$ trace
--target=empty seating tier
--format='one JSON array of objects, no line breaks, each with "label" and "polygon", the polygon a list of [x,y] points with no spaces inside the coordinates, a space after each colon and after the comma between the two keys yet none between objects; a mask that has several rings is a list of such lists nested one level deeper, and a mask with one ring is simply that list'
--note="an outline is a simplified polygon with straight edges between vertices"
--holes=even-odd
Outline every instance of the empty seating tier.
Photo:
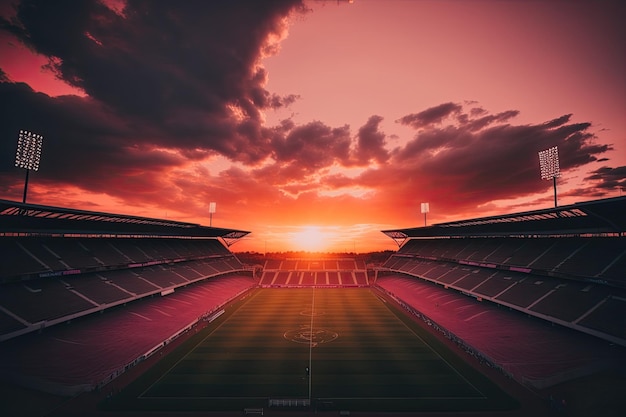
[{"label": "empty seating tier", "polygon": [[[196,320],[201,319],[241,293],[254,286],[253,278],[235,275],[226,277],[217,277],[202,281],[164,297],[149,297],[121,308],[113,308],[101,314],[87,316],[73,322],[71,326],[56,326],[45,331],[3,342],[0,346],[0,368],[5,375],[19,374],[27,378],[45,381],[46,390],[57,390],[65,395],[73,389],[80,390],[86,386],[94,387],[123,371],[127,366],[139,360],[156,346],[164,346],[172,336]],[[0,310],[0,328],[4,327],[6,321]]]},{"label": "empty seating tier", "polygon": [[[171,289],[213,276],[217,276],[237,271],[222,260],[205,260],[181,262],[170,265],[161,265],[67,276],[44,278],[14,283],[4,284],[0,293],[0,307],[29,325],[64,318],[71,319],[73,315],[77,315],[106,308],[110,306],[158,293],[166,289]],[[219,268],[209,268],[211,262],[220,264]],[[198,270],[209,273],[189,273],[193,270]],[[185,277],[193,277],[193,281]],[[6,330],[11,330],[9,325]]]},{"label": "empty seating tier", "polygon": [[[602,340],[565,328],[551,326],[539,320],[528,320],[526,315],[500,308],[490,303],[478,302],[474,299],[417,278],[391,273],[378,278],[376,285],[401,302],[430,325],[440,330],[472,353],[490,362],[524,384],[540,387],[570,378],[572,374],[588,372],[591,368],[601,369],[621,361],[622,352],[614,349]],[[609,318],[610,311],[617,312],[616,306],[605,303],[606,307],[592,321],[597,324],[601,322],[598,318]],[[623,337],[625,326],[620,329],[603,328],[605,332],[615,334],[619,331]],[[616,323],[614,319],[604,321]]]},{"label": "empty seating tier", "polygon": [[4,261],[0,265],[0,281],[5,282],[45,276],[60,275],[68,273],[100,271],[112,268],[122,268],[153,263],[165,263],[196,259],[225,257],[231,263],[217,267],[219,271],[228,271],[241,266],[223,244],[216,239],[152,238],[102,238],[30,237],[14,237],[0,236],[0,249]]},{"label": "empty seating tier", "polygon": [[[626,323],[623,319],[614,319],[626,315],[626,304],[619,301],[626,298],[626,276],[616,267],[625,265],[626,239],[621,237],[490,238],[414,239],[409,241],[383,264],[385,269],[421,278],[464,293],[479,299],[485,299],[561,324],[599,336],[611,341],[626,345],[624,330]],[[609,324],[603,324],[601,318],[607,318],[609,310],[614,312]],[[621,325],[615,325],[615,321],[621,321]]]},{"label": "empty seating tier", "polygon": [[365,262],[361,259],[345,258],[334,258],[332,259],[266,259],[259,285],[263,287],[292,287],[315,286],[321,287],[328,286],[338,287],[369,286]]},{"label": "empty seating tier", "polygon": [[626,288],[626,276],[623,272],[626,264],[626,237],[568,237],[546,238],[479,238],[475,237],[436,239],[411,239],[399,250],[397,255],[390,258],[384,266],[394,270],[406,270],[407,263],[413,258],[447,261],[461,263],[480,264],[512,270],[522,269],[531,271],[536,274],[565,277],[573,279],[604,281],[609,284]]}]

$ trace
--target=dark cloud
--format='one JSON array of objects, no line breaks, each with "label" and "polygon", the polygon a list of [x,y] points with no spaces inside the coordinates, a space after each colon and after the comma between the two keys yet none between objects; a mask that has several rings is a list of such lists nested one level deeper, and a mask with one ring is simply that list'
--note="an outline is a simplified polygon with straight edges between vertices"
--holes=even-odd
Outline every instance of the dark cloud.
[{"label": "dark cloud", "polygon": [[365,125],[360,128],[358,132],[356,148],[354,153],[359,165],[364,165],[372,161],[383,163],[387,161],[389,157],[389,153],[385,148],[386,142],[384,133],[379,131],[379,126],[383,119],[382,117],[374,115],[370,117]]},{"label": "dark cloud", "polygon": [[[475,117],[477,117],[487,113],[487,111],[481,107],[472,107],[474,108],[470,108],[469,112],[470,116]],[[474,104],[478,104],[474,102],[469,102],[465,104],[469,104],[472,105]]]},{"label": "dark cloud", "polygon": [[446,118],[461,111],[462,106],[458,104],[449,102],[450,103],[444,103],[439,105],[422,111],[418,113],[409,114],[396,121],[401,124],[410,126],[416,129],[441,122]]},{"label": "dark cloud", "polygon": [[[347,184],[374,187],[390,201],[399,202],[408,199],[436,202],[440,209],[453,211],[468,210],[498,199],[507,199],[539,193],[551,185],[540,179],[538,152],[553,146],[559,146],[561,172],[566,176],[567,172],[596,161],[600,155],[612,150],[611,145],[597,145],[589,123],[570,123],[571,115],[566,115],[544,123],[524,125],[515,125],[510,122],[518,113],[515,109],[492,115],[474,108],[466,112],[463,107],[448,103],[401,118],[419,131],[412,140],[392,151],[388,163],[384,166],[368,170],[355,180],[334,178],[333,183],[343,186]],[[614,187],[615,179],[623,171],[602,172],[607,188]],[[455,116],[442,126],[441,121],[451,115]]]},{"label": "dark cloud", "polygon": [[20,22],[9,27],[22,41],[41,54],[54,58],[50,65],[62,79],[82,89],[89,95],[120,111],[149,119],[167,116],[170,110],[182,107],[202,108],[209,112],[219,111],[225,102],[242,104],[248,100],[260,107],[265,107],[269,96],[262,87],[265,80],[265,70],[255,67],[269,34],[280,34],[285,28],[281,19],[301,3],[294,1],[231,1],[227,2],[185,1],[181,2],[159,1],[128,1],[121,16],[97,1],[72,1],[50,2],[45,0],[21,1],[17,16]]},{"label": "dark cloud", "polygon": [[350,154],[351,139],[348,125],[338,128],[332,128],[319,121],[315,121],[304,125],[295,127],[283,137],[275,137],[273,143],[274,158],[279,166],[293,165],[303,175],[312,173],[320,169],[328,167],[337,161],[348,161]]},{"label": "dark cloud", "polygon": [[270,39],[280,39],[287,29],[287,17],[292,13],[305,12],[301,0],[247,1],[127,1],[122,14],[111,10],[98,1],[50,1],[26,0],[19,3],[15,17],[9,20],[0,17],[0,29],[10,33],[36,53],[50,58],[47,68],[64,81],[83,90],[88,95],[52,97],[33,91],[28,85],[10,81],[4,72],[0,72],[0,109],[4,115],[0,128],[0,174],[7,190],[16,179],[13,166],[17,134],[21,128],[44,134],[43,158],[37,182],[57,187],[69,185],[128,198],[168,191],[169,186],[163,174],[189,162],[219,154],[245,164],[256,164],[272,155],[271,140],[282,132],[264,126],[261,110],[287,106],[299,98],[295,94],[282,97],[264,90],[267,74],[259,64],[260,59],[275,48]]},{"label": "dark cloud", "polygon": [[622,192],[626,191],[626,166],[615,167],[615,168],[605,166],[590,172],[590,174],[583,180],[594,182],[594,188],[609,192],[614,192],[619,189]]},{"label": "dark cloud", "polygon": [[465,114],[459,115],[459,122],[466,125],[465,127],[467,130],[474,131],[482,129],[491,124],[496,123],[503,123],[517,116],[520,112],[511,110],[510,111],[502,112],[495,115],[487,115],[479,118],[473,119],[470,116],[477,113],[470,112],[470,115]]},{"label": "dark cloud", "polygon": [[[97,1],[65,1],[27,0],[20,2],[16,17],[13,21],[1,20],[2,27],[39,54],[49,57],[49,68],[62,80],[85,91],[89,98],[125,121],[136,142],[144,141],[153,145],[184,150],[206,149],[219,152],[234,160],[254,164],[269,155],[263,123],[260,110],[285,106],[296,100],[297,96],[280,97],[265,90],[267,75],[264,69],[258,65],[261,58],[272,49],[271,38],[279,39],[287,29],[286,17],[295,11],[305,11],[301,0],[247,1],[128,1],[121,15]],[[57,103],[51,101],[48,112],[54,112]],[[0,96],[3,103],[8,99]]]},{"label": "dark cloud", "polygon": [[544,123],[544,127],[549,128],[555,128],[561,126],[566,123],[571,119],[572,115],[573,114],[567,114],[560,117]]},{"label": "dark cloud", "polygon": [[[13,169],[13,161],[18,133],[20,129],[31,130],[44,136],[40,177],[41,181],[58,185],[74,185],[98,192],[104,192],[119,184],[119,179],[128,176],[132,177],[137,170],[154,173],[181,163],[182,158],[149,144],[148,140],[136,140],[136,132],[120,117],[92,99],[73,96],[53,98],[41,93],[36,93],[26,84],[0,83],[0,95],[3,113],[7,118],[0,128],[4,137],[0,144],[0,168],[6,177]],[[150,138],[151,132],[147,131],[142,133]]]},{"label": "dark cloud", "polygon": [[289,106],[299,99],[300,99],[300,95],[291,94],[283,97],[275,94],[271,94],[269,101],[268,106],[274,109],[277,109],[283,107],[287,107]]}]

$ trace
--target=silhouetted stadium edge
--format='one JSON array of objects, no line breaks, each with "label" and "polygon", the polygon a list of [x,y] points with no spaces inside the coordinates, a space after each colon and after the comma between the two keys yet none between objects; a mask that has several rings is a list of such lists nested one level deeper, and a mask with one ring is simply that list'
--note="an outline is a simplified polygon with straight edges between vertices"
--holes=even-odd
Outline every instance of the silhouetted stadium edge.
[{"label": "silhouetted stadium edge", "polygon": [[200,224],[145,217],[80,210],[74,209],[22,203],[0,199],[0,235],[18,234],[25,235],[72,235],[132,236],[185,237],[240,239],[251,232],[245,231],[204,226]]},{"label": "silhouetted stadium edge", "polygon": [[552,208],[516,213],[442,223],[426,227],[417,227],[388,230],[382,232],[400,243],[409,238],[420,238],[486,236],[519,236],[523,237],[542,236],[613,236],[622,237],[626,235],[626,197],[622,196],[573,204]]}]

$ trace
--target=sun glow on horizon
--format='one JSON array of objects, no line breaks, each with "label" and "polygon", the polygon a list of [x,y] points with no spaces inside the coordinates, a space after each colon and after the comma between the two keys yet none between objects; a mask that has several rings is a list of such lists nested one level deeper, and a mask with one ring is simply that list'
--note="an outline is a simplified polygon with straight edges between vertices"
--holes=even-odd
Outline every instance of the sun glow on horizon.
[{"label": "sun glow on horizon", "polygon": [[324,251],[328,244],[328,238],[327,233],[325,233],[317,226],[309,225],[303,227],[292,235],[291,241],[295,248],[293,249],[314,252]]}]

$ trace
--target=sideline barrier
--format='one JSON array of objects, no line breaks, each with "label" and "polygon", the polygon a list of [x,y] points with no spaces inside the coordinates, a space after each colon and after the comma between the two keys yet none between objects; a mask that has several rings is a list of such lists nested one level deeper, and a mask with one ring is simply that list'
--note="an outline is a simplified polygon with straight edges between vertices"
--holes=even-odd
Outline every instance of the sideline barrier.
[{"label": "sideline barrier", "polygon": [[226,312],[224,311],[226,310],[222,309],[221,310],[212,315],[207,318],[207,320],[210,324],[212,322]]},{"label": "sideline barrier", "polygon": [[[442,295],[449,301],[452,293],[447,294],[439,287],[413,280],[414,287],[394,288],[391,281],[377,285],[376,289],[393,299],[398,305],[453,342],[484,365],[496,369],[504,375],[532,389],[543,389],[574,377],[582,376],[604,369],[619,361],[619,357],[600,340],[591,339],[565,329],[547,327],[543,322],[528,320],[516,312],[498,311],[498,305],[488,306],[495,315],[484,315],[476,311],[487,311],[482,308],[473,311],[463,307],[445,307],[445,302],[441,307],[436,303],[437,293]],[[481,305],[457,292],[460,301],[476,306]],[[513,340],[536,340],[537,344],[516,344]],[[425,297],[436,297],[423,305]],[[494,333],[495,323],[500,323],[499,331]],[[410,294],[422,294],[412,298]],[[480,316],[481,320],[472,320]]]},{"label": "sideline barrier", "polygon": [[199,319],[195,319],[190,323],[186,326],[181,329],[168,338],[153,347],[143,354],[138,357],[137,360],[142,360],[147,358],[153,355],[157,351],[168,344],[173,341],[177,338],[183,333],[189,330],[198,323]]},{"label": "sideline barrier", "polygon": [[[99,389],[113,380],[133,366],[151,356],[162,348],[176,339],[182,334],[192,329],[200,320],[207,320],[207,318],[212,318],[209,322],[215,319],[225,312],[224,307],[229,303],[247,293],[253,287],[249,287],[241,290],[210,310],[200,316],[168,338],[153,347],[129,363],[123,366],[98,383],[91,386],[91,389]],[[217,309],[221,309],[220,310],[216,312]]]},{"label": "sideline barrier", "polygon": [[515,379],[515,377],[512,373],[507,371],[499,365],[491,358],[468,344],[462,339],[458,337],[451,331],[440,325],[426,315],[419,311],[409,304],[405,302],[395,294],[385,288],[378,286],[376,288],[394,300],[399,305],[407,311],[424,322],[429,326],[441,333],[448,339],[455,343],[467,353],[470,355],[475,357],[488,366],[496,369],[509,378]]}]

